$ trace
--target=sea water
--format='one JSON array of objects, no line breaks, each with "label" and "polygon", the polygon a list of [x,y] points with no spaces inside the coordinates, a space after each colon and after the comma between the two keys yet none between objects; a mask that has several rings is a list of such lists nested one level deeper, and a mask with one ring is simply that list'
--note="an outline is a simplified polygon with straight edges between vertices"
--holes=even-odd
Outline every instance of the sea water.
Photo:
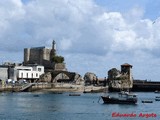
[{"label": "sea water", "polygon": [[[26,92],[23,93],[0,93],[0,120],[112,120],[110,119],[119,120],[127,120],[125,119],[132,120],[156,120],[160,119],[160,101],[155,101],[155,97],[159,95],[160,97],[160,94],[150,93],[152,92],[146,93],[141,93],[143,92],[136,93],[138,96],[138,104],[136,105],[130,105],[108,104],[103,104],[102,98],[101,100],[100,97],[104,93],[85,93],[87,94],[79,93],[82,95],[78,96],[69,96],[70,93],[57,94],[36,92],[32,93]],[[140,102],[143,100],[151,100],[154,102],[152,103],[144,103]],[[137,116],[130,116],[128,115],[133,114]],[[116,95],[116,93],[112,93],[110,94]]]}]

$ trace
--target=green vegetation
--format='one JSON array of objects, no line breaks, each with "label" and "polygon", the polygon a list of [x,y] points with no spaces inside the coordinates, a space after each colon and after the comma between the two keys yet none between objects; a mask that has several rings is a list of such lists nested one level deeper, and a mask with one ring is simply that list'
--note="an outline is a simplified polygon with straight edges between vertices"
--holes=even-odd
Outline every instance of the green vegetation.
[{"label": "green vegetation", "polygon": [[60,56],[53,56],[52,61],[52,62],[57,63],[63,63],[64,61],[64,57]]},{"label": "green vegetation", "polygon": [[119,76],[121,77],[116,77],[115,80],[124,80],[128,79],[128,76]]}]

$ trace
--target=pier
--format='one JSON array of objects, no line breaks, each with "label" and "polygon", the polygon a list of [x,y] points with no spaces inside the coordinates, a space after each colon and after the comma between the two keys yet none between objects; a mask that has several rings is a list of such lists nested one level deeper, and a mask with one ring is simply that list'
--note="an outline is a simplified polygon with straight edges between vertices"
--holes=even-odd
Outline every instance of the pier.
[{"label": "pier", "polygon": [[154,81],[140,80],[133,80],[133,88],[130,90],[137,92],[153,92],[157,90],[159,91],[160,89],[160,82]]},{"label": "pier", "polygon": [[[132,88],[124,89],[123,87],[123,90],[127,90],[135,92],[151,92],[160,91],[160,82],[154,81],[140,80],[133,80],[133,87]],[[109,91],[112,92],[118,92],[122,90],[121,88],[117,88],[109,87]]]}]

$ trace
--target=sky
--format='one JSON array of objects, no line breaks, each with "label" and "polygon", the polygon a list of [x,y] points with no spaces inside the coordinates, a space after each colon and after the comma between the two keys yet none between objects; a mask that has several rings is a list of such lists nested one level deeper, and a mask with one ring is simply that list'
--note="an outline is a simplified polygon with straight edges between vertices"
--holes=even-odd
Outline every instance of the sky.
[{"label": "sky", "polygon": [[120,70],[120,65],[127,63],[133,65],[132,71],[134,79],[145,79],[155,81],[160,81],[160,15],[160,0],[0,0],[0,63],[9,62],[23,62],[23,52],[24,48],[37,47],[42,46],[51,47],[52,41],[55,40],[57,45],[57,54],[63,56],[64,56],[67,69],[72,72],[77,72],[83,76],[86,72],[93,72],[100,78],[107,77],[107,72],[112,68],[116,68]]}]

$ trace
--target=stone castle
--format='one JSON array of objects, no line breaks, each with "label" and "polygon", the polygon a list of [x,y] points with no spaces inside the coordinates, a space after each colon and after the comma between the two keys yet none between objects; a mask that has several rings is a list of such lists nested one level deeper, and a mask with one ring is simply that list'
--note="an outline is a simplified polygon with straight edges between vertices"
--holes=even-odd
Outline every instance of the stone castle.
[{"label": "stone castle", "polygon": [[120,71],[115,68],[113,68],[108,71],[108,75],[109,87],[119,89],[129,89],[133,87],[133,79],[132,72],[131,68],[132,70],[132,65],[131,65],[127,63],[123,64],[121,66],[121,71]]},{"label": "stone castle", "polygon": [[56,63],[52,62],[53,55],[54,57],[56,54],[56,43],[53,39],[52,46],[52,48],[46,48],[45,46],[41,47],[27,48],[24,49],[24,65],[33,64],[43,65],[45,68],[46,69],[60,70],[64,70],[64,71],[66,70],[65,65],[64,63]]},{"label": "stone castle", "polygon": [[52,62],[54,61],[53,58],[57,57],[61,58],[63,56],[57,56],[56,51],[56,43],[53,39],[52,46],[52,48],[41,47],[27,48],[24,49],[24,65],[28,65],[32,64],[43,65],[45,69],[45,73],[42,75],[40,77],[39,81],[44,82],[50,82],[54,83],[63,82],[72,82],[78,84],[79,84],[84,81],[83,80],[79,74],[74,72],[71,72],[67,71],[65,64],[66,63],[60,62]]}]

